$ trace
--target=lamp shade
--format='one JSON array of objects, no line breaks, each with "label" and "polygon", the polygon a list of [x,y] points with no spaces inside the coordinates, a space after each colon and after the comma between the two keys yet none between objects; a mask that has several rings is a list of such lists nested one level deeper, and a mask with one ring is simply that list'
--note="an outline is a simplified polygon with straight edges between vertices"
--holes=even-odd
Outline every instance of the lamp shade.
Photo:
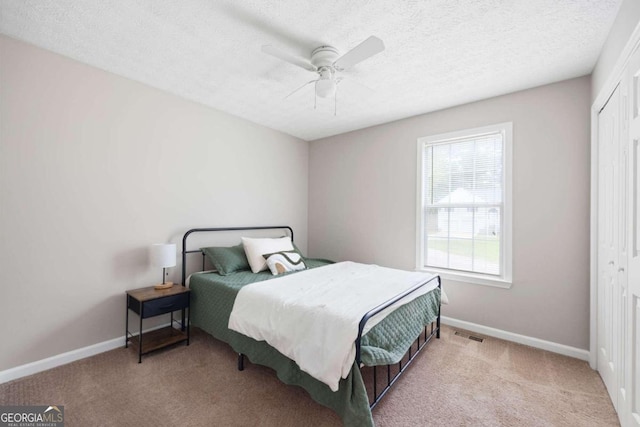
[{"label": "lamp shade", "polygon": [[176,265],[176,244],[153,244],[150,248],[149,255],[150,261],[152,266],[165,268],[172,267]]}]

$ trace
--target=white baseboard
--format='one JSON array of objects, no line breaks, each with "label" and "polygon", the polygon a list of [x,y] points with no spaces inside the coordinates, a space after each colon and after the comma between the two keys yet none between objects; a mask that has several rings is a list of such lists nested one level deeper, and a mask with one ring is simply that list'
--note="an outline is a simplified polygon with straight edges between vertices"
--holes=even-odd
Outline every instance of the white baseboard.
[{"label": "white baseboard", "polygon": [[581,349],[561,344],[543,340],[510,332],[481,325],[469,322],[442,316],[441,319],[442,323],[450,326],[505,340],[560,354],[586,361],[589,361],[590,354],[588,350]]},{"label": "white baseboard", "polygon": [[[122,336],[113,339],[85,347],[19,366],[2,371],[0,371],[0,384],[50,369],[101,353],[121,347],[126,337]],[[143,330],[143,332],[147,332],[164,327],[169,326],[169,322],[155,327]]]},{"label": "white baseboard", "polygon": [[[121,347],[124,340],[124,336],[82,348],[16,367],[0,372],[0,384],[50,369],[101,353]],[[518,334],[473,323],[442,316],[441,319],[442,323],[451,326],[493,337],[526,345],[586,361],[589,361],[589,351]],[[168,323],[144,330],[146,332],[168,326]]]}]

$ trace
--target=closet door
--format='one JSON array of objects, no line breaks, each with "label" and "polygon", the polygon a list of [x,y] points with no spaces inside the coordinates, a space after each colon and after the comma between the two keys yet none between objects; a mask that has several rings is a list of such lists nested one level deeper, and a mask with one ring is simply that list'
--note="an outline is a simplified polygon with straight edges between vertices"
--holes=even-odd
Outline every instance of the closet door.
[{"label": "closet door", "polygon": [[617,395],[617,403],[619,416],[622,420],[628,412],[629,404],[630,385],[627,361],[629,357],[629,345],[630,341],[628,336],[629,324],[629,299],[628,276],[629,242],[629,202],[630,198],[629,183],[630,175],[629,158],[629,135],[630,117],[632,110],[632,104],[629,87],[630,78],[623,78],[620,84],[620,130],[618,151],[617,155],[618,161],[619,178],[617,182],[619,199],[617,216],[618,228],[617,298],[616,329],[616,338],[618,342],[617,381],[618,390]]},{"label": "closet door", "polygon": [[620,128],[620,99],[619,88],[616,89],[600,113],[598,119],[599,139],[598,178],[598,297],[597,329],[598,349],[597,360],[598,370],[617,410],[618,390],[619,335],[617,329],[619,322],[618,287],[618,272],[619,210],[615,207],[619,205],[618,163]]},{"label": "closet door", "polygon": [[627,343],[626,350],[626,370],[625,375],[627,386],[626,409],[619,413],[623,425],[640,427],[640,52],[636,51],[632,56],[629,63],[629,76],[627,80],[630,84],[630,95],[631,101],[627,161],[628,178],[626,184],[628,199],[628,219],[627,224],[628,252],[626,269],[627,275],[627,318],[625,323]]}]

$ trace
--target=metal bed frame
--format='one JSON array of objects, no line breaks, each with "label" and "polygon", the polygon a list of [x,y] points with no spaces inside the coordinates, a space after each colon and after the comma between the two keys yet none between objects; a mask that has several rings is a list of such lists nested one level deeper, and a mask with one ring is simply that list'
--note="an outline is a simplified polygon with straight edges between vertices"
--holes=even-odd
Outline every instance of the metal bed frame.
[{"label": "metal bed frame", "polygon": [[[369,405],[371,410],[375,407],[393,385],[406,370],[418,354],[430,341],[433,337],[440,338],[441,308],[439,303],[437,319],[424,327],[424,333],[420,333],[416,340],[411,344],[408,350],[398,363],[398,370],[392,377],[391,372],[391,365],[372,366],[373,378],[372,388],[373,395]],[[186,286],[186,260],[187,254],[198,253],[202,254],[202,271],[205,271],[205,255],[200,249],[194,250],[187,250],[187,237],[193,233],[210,232],[264,230],[288,230],[293,243],[294,239],[293,229],[289,226],[257,226],[253,227],[196,228],[188,230],[184,235],[182,242],[182,286]],[[355,359],[357,366],[362,367],[361,356],[361,341],[366,323],[377,314],[418,290],[432,281],[437,280],[439,289],[441,289],[441,280],[438,275],[426,281],[418,284],[372,309],[365,314],[359,322],[358,333],[356,341],[356,355]],[[377,368],[386,366],[386,376],[387,382],[378,394],[377,385],[378,379]],[[244,354],[238,353],[237,367],[240,371],[244,370]],[[185,311],[182,310],[182,325],[185,320]],[[416,351],[411,350],[416,342]],[[403,361],[408,354],[408,358],[403,365]],[[420,342],[423,335],[424,339]]]}]

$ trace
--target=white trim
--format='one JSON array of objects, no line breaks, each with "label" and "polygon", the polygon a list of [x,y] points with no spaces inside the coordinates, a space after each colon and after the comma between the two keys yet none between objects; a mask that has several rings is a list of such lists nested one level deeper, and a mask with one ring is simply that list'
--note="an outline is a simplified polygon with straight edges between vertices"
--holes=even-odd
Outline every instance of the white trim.
[{"label": "white trim", "polygon": [[6,370],[0,372],[0,384],[37,373],[63,365],[101,353],[121,347],[124,340],[124,336],[96,344],[57,355]]},{"label": "white trim", "polygon": [[632,34],[621,52],[615,65],[602,87],[593,103],[593,107],[592,109],[598,106],[596,114],[603,108],[615,88],[619,83],[627,66],[632,54],[640,45],[640,23],[638,23]]},{"label": "white trim", "polygon": [[424,227],[423,214],[424,204],[423,197],[424,193],[423,182],[423,142],[419,138],[416,145],[417,149],[416,162],[417,160],[416,177],[416,195],[415,199],[416,203],[416,228],[415,232],[416,242],[415,260],[416,270],[420,271],[423,269],[424,259],[424,249],[423,245]]},{"label": "white trim", "polygon": [[[122,336],[116,338],[60,354],[5,370],[0,372],[0,384],[34,374],[92,356],[121,347],[126,337]],[[148,329],[144,329],[143,332],[147,332],[169,326],[169,322]],[[137,334],[132,335],[137,337]]]},{"label": "white trim", "polygon": [[598,117],[592,108],[591,121],[591,165],[590,224],[590,319],[589,326],[590,330],[589,363],[591,368],[597,370],[597,262],[598,244],[597,240],[598,226],[598,147],[597,143],[598,125]]},{"label": "white trim", "polygon": [[[416,208],[416,270],[436,272],[446,279],[461,281],[476,284],[505,288],[511,288],[512,274],[513,205],[512,174],[513,152],[513,122],[505,122],[496,124],[475,128],[422,137],[417,139]],[[459,272],[455,270],[435,268],[424,266],[424,232],[423,209],[424,204],[423,195],[423,146],[428,145],[436,145],[442,143],[450,143],[462,138],[496,133],[500,133],[504,136],[503,166],[504,170],[503,179],[503,220],[502,231],[503,239],[501,243],[501,260],[502,274],[498,276],[469,272]]]},{"label": "white trim", "polygon": [[[106,341],[19,366],[0,372],[0,384],[34,374],[108,351],[122,347],[124,336]],[[489,336],[549,351],[587,361],[589,360],[589,351],[518,334],[448,317],[442,316],[440,321],[444,324]],[[168,323],[144,330],[146,332],[168,326]]]},{"label": "white trim", "polygon": [[506,281],[497,276],[493,277],[488,275],[478,275],[471,273],[447,269],[428,268],[427,267],[417,270],[439,275],[442,279],[477,284],[505,289],[510,289],[512,286],[512,282]]},{"label": "white trim", "polygon": [[615,65],[600,90],[591,108],[591,196],[590,249],[590,335],[589,364],[592,369],[597,370],[597,262],[598,204],[598,175],[597,171],[598,159],[598,115],[621,80],[632,54],[640,45],[640,23],[638,23],[623,49],[619,55]]},{"label": "white trim", "polygon": [[480,334],[513,342],[571,357],[585,361],[589,361],[589,351],[557,343],[514,333],[473,323],[442,316],[440,321],[444,324],[454,327],[463,329]]}]

